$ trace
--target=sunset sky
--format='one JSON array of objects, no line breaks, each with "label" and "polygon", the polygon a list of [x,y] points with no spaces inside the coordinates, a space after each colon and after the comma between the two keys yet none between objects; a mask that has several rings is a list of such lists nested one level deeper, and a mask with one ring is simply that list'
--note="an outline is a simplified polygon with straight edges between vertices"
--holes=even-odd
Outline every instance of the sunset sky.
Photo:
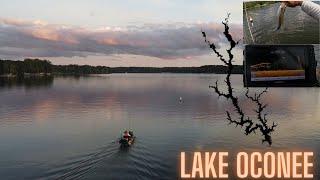
[{"label": "sunset sky", "polygon": [[[212,40],[224,51],[226,43],[222,35],[223,29],[221,22],[229,11],[231,14],[231,30],[233,35],[237,40],[242,38],[242,1],[194,0],[126,0],[109,1],[105,0],[30,0],[26,1],[10,0],[2,0],[0,15],[0,59],[9,59],[40,58],[49,60],[54,64],[81,64],[115,66],[196,66],[211,64],[220,64],[203,42],[200,30],[204,29]],[[240,46],[235,52],[237,58],[236,63],[240,64],[242,60],[242,50]]]}]

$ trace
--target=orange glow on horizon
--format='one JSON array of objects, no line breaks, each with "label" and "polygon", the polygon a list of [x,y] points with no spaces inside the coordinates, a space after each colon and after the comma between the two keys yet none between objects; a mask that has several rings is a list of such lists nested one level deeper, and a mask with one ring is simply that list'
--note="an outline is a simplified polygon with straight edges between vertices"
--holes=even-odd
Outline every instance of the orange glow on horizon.
[{"label": "orange glow on horizon", "polygon": [[106,39],[98,40],[98,43],[105,45],[118,45],[121,43],[115,39],[108,38],[104,38]]}]

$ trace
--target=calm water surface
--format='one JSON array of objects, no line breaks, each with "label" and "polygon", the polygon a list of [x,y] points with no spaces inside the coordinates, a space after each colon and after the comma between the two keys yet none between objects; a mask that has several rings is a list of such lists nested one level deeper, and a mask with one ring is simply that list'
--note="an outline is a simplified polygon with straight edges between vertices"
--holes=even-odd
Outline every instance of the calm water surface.
[{"label": "calm water surface", "polygon": [[[248,16],[252,16],[254,23],[252,27],[250,26],[255,43],[260,44],[319,44],[320,40],[319,22],[311,17],[301,10],[301,7],[289,8],[288,6],[286,9],[283,27],[279,31],[275,31],[278,24],[277,13],[280,2],[260,8],[250,9],[247,10]],[[246,16],[244,11],[243,19],[244,33],[244,37],[246,44],[252,44],[252,39],[250,35]],[[320,4],[320,1],[316,1],[316,3]]]},{"label": "calm water surface", "polygon": [[[227,125],[225,118],[225,110],[232,108],[228,102],[216,96],[208,86],[218,79],[223,80],[223,75],[156,74],[115,74],[113,75],[82,77],[78,78],[70,77],[56,77],[47,83],[38,83],[34,86],[30,83],[18,83],[0,87],[0,177],[4,179],[58,179],[62,178],[71,179],[174,179],[178,177],[178,159],[180,151],[214,151],[225,150],[231,153],[243,150],[269,150],[300,149],[314,151],[318,162],[320,159],[320,88],[271,88],[265,100],[269,105],[269,119],[275,121],[279,124],[273,136],[273,146],[269,147],[262,143],[259,135],[244,136],[242,130]],[[116,141],[122,130],[127,127],[131,127],[135,132],[137,139],[133,147],[122,151]],[[242,76],[233,76],[233,83],[237,89],[242,90]],[[253,106],[241,97],[246,112],[251,113]],[[319,174],[320,165],[316,164],[315,171]],[[183,97],[183,103],[179,103],[179,97]]]}]

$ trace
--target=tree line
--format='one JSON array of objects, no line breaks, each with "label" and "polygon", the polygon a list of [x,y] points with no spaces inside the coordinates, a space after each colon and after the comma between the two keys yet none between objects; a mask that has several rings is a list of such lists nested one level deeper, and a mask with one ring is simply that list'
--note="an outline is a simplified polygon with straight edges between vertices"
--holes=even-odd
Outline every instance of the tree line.
[{"label": "tree line", "polygon": [[37,74],[41,73],[48,74],[52,72],[52,66],[51,62],[47,60],[31,59],[26,59],[23,61],[1,60],[0,61],[0,74],[2,75],[4,74],[19,75],[19,76],[24,74],[27,73],[33,74]]},{"label": "tree line", "polygon": [[[162,68],[154,67],[119,67],[111,68],[111,73],[209,73],[222,74],[226,74],[227,72],[227,67],[222,65],[205,65],[207,66],[193,67],[160,67]],[[237,65],[236,64],[232,72],[234,74],[242,74],[243,72],[243,66]]]},{"label": "tree line", "polygon": [[[0,58],[0,75],[6,75],[23,76],[27,74],[42,74],[46,75],[57,74],[70,74],[74,75],[97,74],[124,73],[204,73],[227,74],[227,67],[222,65],[209,65],[198,67],[112,67],[114,68],[103,66],[77,65],[53,65],[50,61],[46,60],[34,59],[25,59],[24,61],[2,60]],[[232,73],[237,74],[243,74],[243,68],[239,65],[235,65]]]}]

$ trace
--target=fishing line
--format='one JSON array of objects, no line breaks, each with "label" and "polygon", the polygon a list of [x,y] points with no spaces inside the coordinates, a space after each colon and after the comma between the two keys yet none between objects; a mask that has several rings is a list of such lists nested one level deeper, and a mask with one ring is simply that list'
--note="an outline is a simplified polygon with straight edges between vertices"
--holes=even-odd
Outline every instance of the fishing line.
[{"label": "fishing line", "polygon": [[247,23],[250,35],[253,43],[255,43],[252,33],[249,22],[247,13],[245,1],[244,3],[244,8],[246,16]]}]

